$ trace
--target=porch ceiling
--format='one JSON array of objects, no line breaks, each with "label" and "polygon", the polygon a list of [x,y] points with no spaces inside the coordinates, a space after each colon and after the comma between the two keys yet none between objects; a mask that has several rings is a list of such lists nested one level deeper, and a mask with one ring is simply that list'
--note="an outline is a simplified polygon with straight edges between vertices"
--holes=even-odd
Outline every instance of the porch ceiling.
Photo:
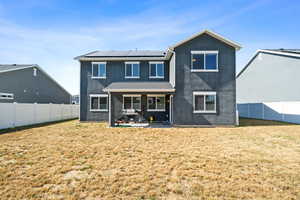
[{"label": "porch ceiling", "polygon": [[108,92],[175,92],[175,88],[168,82],[161,82],[163,81],[157,82],[152,81],[144,82],[138,81],[140,82],[116,82],[112,83],[105,88],[104,87],[103,91]]}]

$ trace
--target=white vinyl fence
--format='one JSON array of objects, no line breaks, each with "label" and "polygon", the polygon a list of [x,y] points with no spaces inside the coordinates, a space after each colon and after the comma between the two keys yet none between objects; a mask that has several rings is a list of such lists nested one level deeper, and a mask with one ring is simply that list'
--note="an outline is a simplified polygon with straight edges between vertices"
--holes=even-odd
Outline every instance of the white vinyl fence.
[{"label": "white vinyl fence", "polygon": [[78,118],[79,114],[79,105],[69,104],[39,104],[33,103],[35,104],[15,103],[0,103],[0,129],[12,128],[15,127],[29,125],[37,124],[41,123],[58,121],[76,118]]},{"label": "white vinyl fence", "polygon": [[300,102],[266,102],[262,103],[254,103],[238,104],[237,106],[239,114],[240,117],[253,118],[257,119],[272,120],[281,121],[300,124]]}]

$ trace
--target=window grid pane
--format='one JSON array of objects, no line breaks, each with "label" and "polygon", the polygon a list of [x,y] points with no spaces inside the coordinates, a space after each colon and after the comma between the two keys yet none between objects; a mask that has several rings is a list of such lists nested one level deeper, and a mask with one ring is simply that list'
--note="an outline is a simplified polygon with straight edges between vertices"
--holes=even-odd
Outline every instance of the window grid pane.
[{"label": "window grid pane", "polygon": [[91,97],[91,109],[95,110],[99,109],[99,98],[97,97]]},{"label": "window grid pane", "polygon": [[192,69],[204,69],[204,54],[192,54]]},{"label": "window grid pane", "polygon": [[98,77],[98,73],[99,67],[98,69],[98,64],[93,64],[92,67],[93,68],[92,71],[92,76],[94,77]]},{"label": "window grid pane", "polygon": [[157,108],[156,109],[160,110],[164,110],[165,108],[165,97],[157,97],[156,99],[157,105],[156,103]]},{"label": "window grid pane", "polygon": [[206,95],[205,100],[205,110],[208,111],[214,111],[215,109],[215,101],[216,103],[215,99],[215,95]]},{"label": "window grid pane", "polygon": [[132,97],[133,101],[133,109],[140,110],[141,108],[141,98],[139,97]]},{"label": "window grid pane", "polygon": [[100,109],[102,110],[106,110],[107,108],[107,97],[100,97]]},{"label": "window grid pane", "polygon": [[139,64],[132,64],[132,74],[134,77],[138,77],[139,75]]},{"label": "window grid pane", "polygon": [[106,77],[106,65],[104,64],[99,64],[99,77]]},{"label": "window grid pane", "polygon": [[217,69],[217,54],[213,53],[209,53],[205,55],[205,68],[209,70],[213,70]]},{"label": "window grid pane", "polygon": [[150,76],[155,77],[156,75],[156,64],[150,64]]},{"label": "window grid pane", "polygon": [[204,95],[195,95],[194,99],[195,97],[195,110],[198,111],[204,111]]},{"label": "window grid pane", "polygon": [[153,111],[156,107],[156,97],[148,97],[148,109],[153,109]]},{"label": "window grid pane", "polygon": [[156,65],[157,67],[157,76],[162,77],[164,76],[164,65],[162,64],[158,64]]},{"label": "window grid pane", "polygon": [[127,77],[131,77],[132,75],[132,64],[126,64],[126,75]]},{"label": "window grid pane", "polygon": [[133,98],[129,97],[124,97],[124,107],[125,111],[127,109],[132,109],[132,105],[131,100]]}]

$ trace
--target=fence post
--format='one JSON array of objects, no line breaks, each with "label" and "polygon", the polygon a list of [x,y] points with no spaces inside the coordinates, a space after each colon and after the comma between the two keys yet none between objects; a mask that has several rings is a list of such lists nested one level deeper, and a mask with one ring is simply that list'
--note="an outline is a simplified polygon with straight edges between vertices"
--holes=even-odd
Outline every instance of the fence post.
[{"label": "fence post", "polygon": [[284,115],[285,111],[284,108],[284,104],[285,103],[281,102],[282,106],[282,121],[285,121],[285,113]]},{"label": "fence post", "polygon": [[264,117],[264,103],[262,103],[262,119],[266,119]]},{"label": "fence post", "polygon": [[249,119],[250,117],[250,104],[248,102],[247,107],[247,115]]},{"label": "fence post", "polygon": [[52,103],[49,103],[49,122],[51,122],[52,107],[51,109],[52,106]]},{"label": "fence post", "polygon": [[37,105],[36,101],[33,105],[33,116],[34,114],[33,119],[33,124],[36,124],[37,122],[37,107],[36,109]]},{"label": "fence post", "polygon": [[17,116],[15,115],[17,115],[16,110],[17,102],[14,102],[13,105],[13,117],[12,128],[15,128],[16,126],[16,120]]},{"label": "fence post", "polygon": [[240,111],[236,110],[236,125],[239,126],[239,112]]},{"label": "fence post", "polygon": [[62,103],[61,105],[61,120],[63,120],[63,111],[64,107]]}]

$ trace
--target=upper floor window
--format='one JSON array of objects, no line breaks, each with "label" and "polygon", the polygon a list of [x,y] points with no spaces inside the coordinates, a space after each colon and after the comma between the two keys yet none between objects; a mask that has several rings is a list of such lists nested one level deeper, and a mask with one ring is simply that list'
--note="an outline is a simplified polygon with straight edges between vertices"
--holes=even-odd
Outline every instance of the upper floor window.
[{"label": "upper floor window", "polygon": [[193,92],[193,97],[194,113],[216,113],[216,92]]},{"label": "upper floor window", "polygon": [[217,72],[218,70],[218,51],[191,51],[191,64],[192,62],[191,71],[194,72],[202,72],[200,71],[209,72]]},{"label": "upper floor window", "polygon": [[149,62],[150,66],[150,78],[164,78],[164,62]]},{"label": "upper floor window", "polygon": [[125,62],[125,78],[139,78],[140,76],[140,66],[139,62]]},{"label": "upper floor window", "polygon": [[0,93],[0,99],[14,99],[14,95],[11,93]]},{"label": "upper floor window", "polygon": [[106,94],[91,94],[90,97],[90,110],[93,111],[108,111],[108,95]]},{"label": "upper floor window", "polygon": [[106,62],[93,62],[92,65],[92,78],[98,78],[105,79],[106,77]]}]

